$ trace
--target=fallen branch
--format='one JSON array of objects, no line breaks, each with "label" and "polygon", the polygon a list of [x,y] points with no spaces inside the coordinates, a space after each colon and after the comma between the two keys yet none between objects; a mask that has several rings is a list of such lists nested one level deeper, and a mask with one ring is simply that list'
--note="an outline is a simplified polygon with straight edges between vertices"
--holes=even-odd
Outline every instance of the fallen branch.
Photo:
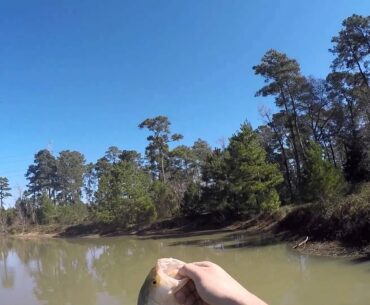
[{"label": "fallen branch", "polygon": [[294,249],[300,247],[306,244],[308,240],[308,235],[305,240],[299,243],[292,248]]}]

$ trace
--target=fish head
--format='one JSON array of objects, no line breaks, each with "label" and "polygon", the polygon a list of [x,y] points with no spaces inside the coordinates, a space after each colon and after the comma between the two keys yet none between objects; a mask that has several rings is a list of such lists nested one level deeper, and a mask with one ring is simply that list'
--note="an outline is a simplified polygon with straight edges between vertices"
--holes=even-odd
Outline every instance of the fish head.
[{"label": "fish head", "polygon": [[188,282],[188,279],[180,275],[178,271],[184,264],[183,262],[170,258],[172,259],[159,259],[157,262],[155,267],[151,269],[144,282],[140,290],[138,301],[137,305],[178,305],[174,295],[179,290]]}]

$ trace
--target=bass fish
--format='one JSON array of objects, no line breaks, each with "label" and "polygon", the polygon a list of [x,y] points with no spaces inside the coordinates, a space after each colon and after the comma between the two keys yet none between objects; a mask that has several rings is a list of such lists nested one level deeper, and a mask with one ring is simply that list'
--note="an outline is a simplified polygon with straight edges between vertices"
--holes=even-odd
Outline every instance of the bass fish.
[{"label": "bass fish", "polygon": [[137,305],[180,305],[175,298],[175,293],[185,286],[189,279],[180,275],[178,271],[185,263],[179,260],[172,258],[163,258],[157,260],[156,266],[152,268],[145,280],[140,290]]}]

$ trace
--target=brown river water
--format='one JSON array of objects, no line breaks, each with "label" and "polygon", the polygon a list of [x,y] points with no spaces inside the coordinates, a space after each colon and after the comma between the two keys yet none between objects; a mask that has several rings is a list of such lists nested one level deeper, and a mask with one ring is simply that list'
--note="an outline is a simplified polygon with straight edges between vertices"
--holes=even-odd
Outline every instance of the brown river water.
[{"label": "brown river water", "polygon": [[187,262],[194,261],[210,260],[220,265],[250,290],[272,305],[370,305],[370,260],[325,258],[302,255],[268,236],[226,232],[221,234],[168,238],[148,237],[119,237],[103,238],[27,240],[4,238],[0,237],[0,305],[136,305],[138,292],[147,273],[159,257],[174,257]]}]

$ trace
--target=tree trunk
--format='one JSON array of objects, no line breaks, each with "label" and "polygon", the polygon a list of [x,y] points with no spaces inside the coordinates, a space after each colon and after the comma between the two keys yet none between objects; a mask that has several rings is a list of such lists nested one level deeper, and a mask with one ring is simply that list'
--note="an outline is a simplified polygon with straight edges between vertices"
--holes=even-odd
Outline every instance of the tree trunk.
[{"label": "tree trunk", "polygon": [[337,165],[334,151],[331,140],[329,137],[329,146],[331,151],[333,163],[336,168],[337,166]]},{"label": "tree trunk", "polygon": [[282,89],[281,91],[284,102],[285,111],[287,115],[288,121],[288,126],[290,130],[291,135],[290,136],[292,140],[293,148],[294,159],[295,159],[297,175],[298,185],[300,187],[302,181],[301,166],[299,155],[297,147],[296,139],[292,122],[291,121],[291,114],[289,110],[287,105],[287,101],[284,93]]},{"label": "tree trunk", "polygon": [[161,155],[161,165],[162,179],[165,184],[166,181],[165,174],[164,165],[164,161],[163,152]]},{"label": "tree trunk", "polygon": [[275,134],[277,137],[280,148],[282,152],[284,167],[285,167],[285,171],[286,179],[290,196],[291,201],[294,197],[290,173],[287,157],[285,149],[283,143],[282,138],[269,118],[268,118]]},{"label": "tree trunk", "polygon": [[300,130],[298,124],[298,114],[296,109],[295,100],[291,93],[290,88],[291,87],[287,84],[286,83],[293,111],[293,117],[294,127],[296,131],[297,135],[297,139],[300,147],[303,158],[306,159],[305,150],[302,140],[301,133],[300,135]]}]

